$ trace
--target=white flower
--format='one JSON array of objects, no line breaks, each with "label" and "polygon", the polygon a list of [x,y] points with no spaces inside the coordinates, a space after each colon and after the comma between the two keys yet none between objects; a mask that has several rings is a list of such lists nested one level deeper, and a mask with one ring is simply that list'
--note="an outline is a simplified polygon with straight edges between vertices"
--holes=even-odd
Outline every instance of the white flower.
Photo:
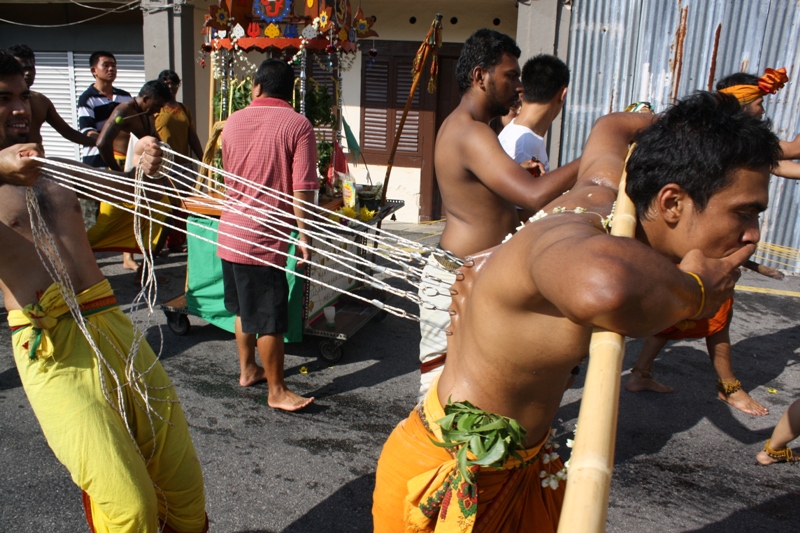
[{"label": "white flower", "polygon": [[554,476],[550,476],[549,481],[549,485],[552,490],[556,490],[558,488],[559,484],[559,480]]},{"label": "white flower", "polygon": [[558,206],[554,208],[553,207],[552,213],[555,214],[560,213],[564,213],[566,210],[566,208],[562,206]]},{"label": "white flower", "polygon": [[547,477],[548,473],[544,470],[541,470],[540,473],[540,478],[543,478]]},{"label": "white flower", "polygon": [[550,457],[550,461],[555,461],[560,458],[559,454],[555,452],[553,452],[549,454]]},{"label": "white flower", "polygon": [[566,446],[569,448],[573,448],[574,442],[574,440],[572,439],[567,439],[566,442]]},{"label": "white flower", "polygon": [[574,210],[574,212],[579,214],[582,213],[586,212],[586,209],[582,207],[576,207]]},{"label": "white flower", "polygon": [[510,233],[503,239],[502,244],[504,244],[511,239],[513,235]]},{"label": "white flower", "polygon": [[529,222],[533,222],[547,216],[546,212],[542,210],[540,210],[529,219]]}]

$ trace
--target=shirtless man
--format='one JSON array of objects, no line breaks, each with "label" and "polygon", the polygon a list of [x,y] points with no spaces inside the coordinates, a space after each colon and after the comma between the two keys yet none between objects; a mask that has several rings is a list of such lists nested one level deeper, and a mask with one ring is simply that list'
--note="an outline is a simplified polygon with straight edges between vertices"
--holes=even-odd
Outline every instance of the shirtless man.
[{"label": "shirtless man", "polygon": [[[145,83],[136,97],[115,107],[108,119],[104,124],[97,141],[97,147],[103,160],[111,170],[124,170],[119,166],[115,152],[119,152],[117,139],[123,138],[127,139],[131,134],[139,138],[147,136],[158,137],[155,125],[154,115],[160,111],[171,98],[171,94],[166,84],[157,80],[152,80]],[[127,144],[123,152],[127,153]]]},{"label": "shirtless man", "polygon": [[[564,391],[572,382],[571,370],[587,355],[593,326],[635,337],[649,336],[685,319],[712,316],[733,291],[740,265],[753,253],[760,236],[758,215],[767,208],[769,172],[780,155],[778,141],[767,125],[741,112],[735,100],[703,92],[680,102],[635,137],[638,144],[628,165],[628,193],[636,207],[638,225],[635,239],[609,237],[603,223],[610,214],[628,145],[633,133],[654,119],[642,114],[615,114],[599,119],[585,146],[577,183],[570,192],[546,206],[537,221],[527,223],[511,240],[461,267],[463,279],[453,285],[453,334],[448,341],[448,363],[422,404],[398,425],[384,447],[377,469],[373,513],[377,532],[429,527],[446,522],[462,525],[479,523],[482,530],[552,532],[557,528],[564,483],[548,481],[560,465],[545,444]],[[454,436],[469,444],[470,453],[480,453],[479,436],[470,430],[478,414],[451,404],[465,401],[486,413],[512,418],[526,431],[519,440],[521,460],[508,456],[495,470],[466,465],[475,485],[467,485],[450,451],[429,441],[443,442],[441,421],[445,414],[464,413],[451,420]],[[541,470],[549,486],[542,488]]]},{"label": "shirtless man", "polygon": [[[12,56],[0,51],[0,173],[0,281],[8,316],[15,361],[23,386],[50,447],[83,491],[87,518],[93,531],[137,531],[156,533],[163,522],[165,531],[201,532],[207,529],[202,475],[180,404],[168,378],[146,342],[142,341],[133,366],[142,374],[139,385],[148,387],[149,402],[127,385],[126,358],[134,340],[133,326],[119,308],[88,243],[76,193],[49,180],[39,180],[39,164],[29,157],[43,155],[40,146],[28,142],[30,118],[29,92],[19,64]],[[29,188],[33,189],[89,331],[104,359],[103,364],[84,338],[50,274],[41,261],[34,242],[25,195]],[[161,151],[152,138],[142,139],[136,148],[145,174],[155,174],[161,166]],[[112,392],[107,402],[98,371],[103,373],[107,385],[115,373],[120,385],[122,401]],[[107,185],[114,182],[74,171],[78,177]],[[132,191],[131,187],[118,184],[118,189]],[[150,410],[141,409],[148,402]]]},{"label": "shirtless man", "polygon": [[513,39],[496,31],[484,29],[477,31],[466,41],[456,68],[457,80],[462,97],[459,106],[445,119],[437,135],[434,158],[435,171],[443,200],[446,221],[439,246],[450,253],[432,254],[424,271],[424,277],[419,294],[423,301],[421,308],[421,338],[420,347],[421,379],[420,398],[424,395],[432,379],[441,372],[446,348],[446,337],[443,331],[449,323],[450,287],[455,279],[455,272],[462,258],[498,244],[520,224],[516,206],[535,212],[575,184],[578,162],[571,163],[535,179],[525,169],[537,165],[530,160],[521,166],[505,153],[489,123],[492,118],[504,115],[518,102],[522,87],[518,60],[520,51]]},{"label": "shirtless man", "polygon": [[[681,327],[673,327],[652,337],[644,339],[642,347],[625,386],[629,392],[651,391],[661,393],[672,393],[672,388],[654,379],[652,369],[656,358],[668,341],[690,338],[705,338],[708,353],[717,376],[717,394],[719,398],[740,411],[757,416],[766,416],[769,412],[768,408],[750,396],[734,373],[731,356],[730,323],[733,316],[733,300],[724,304],[716,316],[706,320],[693,321]],[[763,102],[765,96],[781,89],[788,78],[779,71],[773,71],[773,75],[767,75],[761,80],[755,75],[740,72],[725,77],[716,84],[717,91],[736,98],[744,112],[757,119],[762,119],[765,113]],[[781,159],[800,156],[800,135],[793,142],[779,141],[782,152]],[[771,171],[778,175],[786,175],[792,162],[782,161]]]},{"label": "shirtless man", "polygon": [[[46,122],[64,138],[76,144],[90,147],[95,145],[95,140],[74,129],[59,115],[50,99],[41,93],[31,91],[29,102],[31,107],[31,115],[29,141],[35,143],[42,144],[41,125]],[[34,52],[27,45],[21,44],[11,45],[7,50],[22,65],[24,80],[29,88],[33,85],[36,73]]]},{"label": "shirtless man", "polygon": [[[158,138],[153,115],[159,111],[170,98],[169,88],[162,82],[154,80],[145,83],[137,96],[116,106],[105,121],[97,141],[97,150],[108,168],[114,170],[124,170],[129,140],[131,135],[141,138],[148,136]],[[123,267],[137,272],[137,277],[140,277],[139,263],[135,261],[133,254],[139,251],[133,238],[133,214],[112,203],[102,202],[99,208],[97,222],[88,232],[90,244],[97,251],[110,250],[123,251]],[[161,224],[154,223],[152,230],[153,239],[151,243],[157,254],[159,245],[163,243],[161,236],[163,229]],[[159,222],[163,222],[167,215],[160,210],[153,213]],[[166,198],[159,198],[158,201],[167,202]],[[149,234],[151,229],[146,229],[143,234]]]}]

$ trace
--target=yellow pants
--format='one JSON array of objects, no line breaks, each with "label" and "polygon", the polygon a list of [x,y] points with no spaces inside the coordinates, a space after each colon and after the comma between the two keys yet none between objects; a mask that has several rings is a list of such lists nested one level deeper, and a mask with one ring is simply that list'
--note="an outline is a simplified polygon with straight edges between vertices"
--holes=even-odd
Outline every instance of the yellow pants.
[{"label": "yellow pants", "polygon": [[[135,367],[145,374],[142,380],[149,388],[149,403],[158,415],[144,411],[141,396],[132,391],[125,378],[125,362],[134,337],[132,324],[117,306],[108,281],[104,280],[78,295],[82,313],[96,344],[113,371],[103,370],[102,375],[110,390],[114,388],[113,374],[117,376],[123,391],[121,403],[112,392],[113,407],[102,393],[97,357],[73,319],[55,285],[50,286],[37,303],[8,313],[15,359],[24,389],[51,449],[69,471],[74,482],[88,495],[91,502],[87,512],[94,532],[157,532],[160,520],[174,530],[187,533],[204,531],[206,524],[204,488],[202,474],[181,406],[169,379],[148,344],[143,339],[135,358]],[[130,436],[123,419],[114,407],[125,413],[135,441]]]},{"label": "yellow pants", "polygon": [[[88,230],[87,235],[93,251],[142,253],[137,244],[133,230],[134,214],[120,207],[120,205],[131,210],[135,206],[131,203],[114,204],[100,201],[96,224]],[[151,245],[155,250],[164,227],[159,223],[164,222],[171,211],[169,207],[153,204],[152,211],[145,208],[142,214],[152,216],[158,221],[152,224],[152,234],[150,229],[151,221],[142,219],[142,237],[145,243],[150,238]],[[164,196],[158,201],[169,203],[168,197]]]}]

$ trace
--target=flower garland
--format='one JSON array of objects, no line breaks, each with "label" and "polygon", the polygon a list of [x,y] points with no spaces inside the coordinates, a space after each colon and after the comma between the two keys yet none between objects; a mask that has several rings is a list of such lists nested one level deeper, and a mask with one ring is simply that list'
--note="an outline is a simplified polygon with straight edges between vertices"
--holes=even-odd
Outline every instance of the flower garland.
[{"label": "flower garland", "polygon": [[[601,214],[591,211],[587,211],[587,209],[582,207],[577,207],[571,210],[561,206],[554,207],[552,210],[552,214],[570,213],[580,214],[585,213],[594,214],[600,217],[603,229],[608,233],[610,233],[610,229],[613,223],[613,215],[616,205],[616,201],[612,205],[611,212],[607,217],[603,217]],[[514,232],[517,233],[522,229],[523,229],[526,223],[534,222],[549,215],[544,210],[540,210],[526,221],[521,222]],[[514,234],[509,233],[502,242],[503,244],[512,238]]]},{"label": "flower garland", "polygon": [[[543,446],[544,451],[541,456],[542,462],[547,467],[540,471],[541,484],[543,488],[549,487],[553,490],[557,489],[562,481],[567,481],[570,458],[565,462],[563,468],[554,473],[550,472],[550,464],[561,457],[556,451],[561,446],[553,440],[556,435],[556,429],[552,429],[545,444]],[[567,439],[566,446],[571,449],[573,446],[573,439]]]},{"label": "flower garland", "polygon": [[319,34],[320,20],[320,16],[313,19],[312,23],[304,28],[300,35],[301,43],[297,53],[292,58],[289,62],[292,63],[297,63],[306,53],[306,47],[309,40],[314,38]]}]

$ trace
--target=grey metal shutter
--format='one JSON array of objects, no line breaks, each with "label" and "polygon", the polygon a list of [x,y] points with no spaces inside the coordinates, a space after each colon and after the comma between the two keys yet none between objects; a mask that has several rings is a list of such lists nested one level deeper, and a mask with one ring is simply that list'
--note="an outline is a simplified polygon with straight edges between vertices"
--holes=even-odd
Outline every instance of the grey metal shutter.
[{"label": "grey metal shutter", "polygon": [[[43,94],[50,99],[59,115],[74,128],[77,122],[76,115],[74,85],[69,54],[68,52],[36,52],[36,77],[32,90]],[[59,157],[71,159],[78,159],[78,147],[62,137],[46,122],[42,125],[41,132],[45,154],[50,157]]]}]

